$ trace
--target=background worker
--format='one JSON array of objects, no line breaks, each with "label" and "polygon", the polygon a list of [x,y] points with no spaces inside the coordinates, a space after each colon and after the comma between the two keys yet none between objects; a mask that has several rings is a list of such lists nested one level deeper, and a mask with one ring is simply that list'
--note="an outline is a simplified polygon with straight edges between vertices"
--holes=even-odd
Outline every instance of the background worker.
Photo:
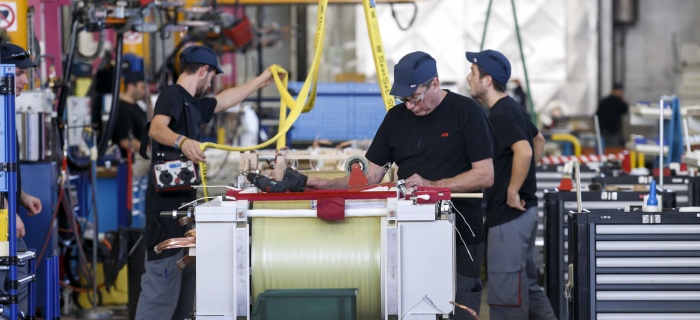
[{"label": "background worker", "polygon": [[[27,75],[28,69],[36,67],[36,65],[32,60],[29,52],[18,46],[10,43],[5,43],[0,45],[0,52],[1,64],[11,64],[15,65],[15,97],[20,96],[24,88],[29,82]],[[40,213],[42,209],[42,205],[40,199],[25,193],[22,188],[20,167],[18,159],[14,159],[17,165],[17,204],[22,206],[28,209],[27,216],[34,216]],[[27,246],[23,239],[25,235],[25,227],[23,222],[18,213],[16,219],[17,252],[23,251],[27,251]],[[27,313],[27,309],[28,285],[21,285],[18,291],[18,310]],[[6,294],[9,290],[7,279],[8,271],[0,271],[0,283],[2,283],[2,293]],[[17,267],[17,273],[18,279],[22,278],[28,274],[27,266]],[[2,203],[3,208],[8,208],[8,199],[3,196]],[[20,212],[18,207],[16,213]]]},{"label": "background worker", "polygon": [[[491,132],[485,113],[475,101],[469,98],[441,89],[435,61],[429,54],[418,51],[405,55],[394,68],[394,83],[390,92],[402,102],[388,111],[366,154],[369,161],[368,182],[372,184],[379,183],[392,163],[398,164],[398,179],[405,179],[407,189],[421,186],[448,187],[453,192],[479,192],[493,183],[492,146]],[[456,251],[457,269],[456,302],[467,306],[478,313],[481,301],[482,285],[480,278],[484,251],[481,199],[454,199],[454,204],[459,212],[456,217],[458,233]],[[325,189],[347,189],[349,177],[327,180],[309,177],[306,188]],[[456,308],[456,319],[472,319],[464,310]]]},{"label": "background worker", "polygon": [[127,158],[127,150],[131,153],[134,160],[133,167],[133,173],[135,177],[141,177],[145,176],[148,170],[150,163],[138,154],[141,145],[141,141],[145,137],[145,129],[148,117],[147,112],[142,109],[137,103],[139,101],[144,101],[152,114],[152,107],[150,101],[146,101],[147,95],[145,79],[143,73],[135,72],[131,72],[126,74],[123,78],[125,88],[124,92],[119,95],[119,102],[117,118],[117,123],[112,138],[112,142],[120,147],[122,158]]},{"label": "background worker", "polygon": [[487,214],[486,218],[487,238],[487,267],[489,287],[488,302],[490,309],[490,319],[497,320],[556,319],[549,301],[543,290],[537,283],[537,272],[533,257],[537,227],[537,207],[535,165],[541,158],[545,140],[542,135],[530,120],[524,108],[506,93],[506,84],[511,74],[510,63],[504,55],[497,51],[488,50],[477,53],[466,52],[467,60],[472,63],[470,72],[467,78],[474,98],[484,103],[490,110],[489,121],[493,130],[494,146],[494,170],[495,174],[493,186],[487,190]]},{"label": "background worker", "polygon": [[596,114],[599,122],[601,134],[604,140],[604,145],[608,147],[624,147],[625,140],[622,135],[622,118],[628,111],[628,105],[624,98],[624,86],[620,83],[613,84],[613,89],[609,96],[600,101]]},{"label": "background worker", "polygon": [[[227,89],[212,97],[202,97],[209,89],[214,77],[223,72],[218,63],[215,53],[208,47],[193,45],[183,50],[180,54],[181,72],[175,84],[167,87],[161,92],[155,106],[153,118],[148,133],[152,139],[151,156],[152,160],[151,169],[156,162],[164,159],[155,154],[161,152],[175,156],[179,159],[180,153],[196,163],[206,160],[200,146],[200,124],[209,122],[214,115],[236,105],[253,92],[272,83],[273,77],[269,68],[256,78],[240,86]],[[147,256],[141,284],[142,289],[136,312],[136,319],[179,319],[189,318],[194,308],[195,276],[195,265],[190,265],[180,272],[175,263],[184,256],[184,249],[173,249],[157,254],[152,248],[159,243],[167,239],[184,236],[187,228],[180,225],[176,219],[160,218],[160,211],[176,210],[184,203],[195,201],[196,191],[192,188],[179,191],[156,192],[153,175],[149,174],[149,180],[146,199],[146,238]],[[140,151],[145,151],[143,145]]]}]

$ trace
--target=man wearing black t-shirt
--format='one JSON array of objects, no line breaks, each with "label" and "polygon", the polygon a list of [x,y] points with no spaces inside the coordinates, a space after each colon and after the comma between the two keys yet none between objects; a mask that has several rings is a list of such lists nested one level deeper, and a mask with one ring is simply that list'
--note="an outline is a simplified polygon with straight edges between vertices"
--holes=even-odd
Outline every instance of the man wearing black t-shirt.
[{"label": "man wearing black t-shirt", "polygon": [[524,108],[506,93],[506,84],[511,74],[510,63],[504,55],[497,51],[487,50],[479,53],[467,52],[466,57],[472,64],[467,80],[470,86],[472,96],[490,107],[489,121],[493,130],[494,144],[494,163],[495,179],[492,187],[487,190],[487,215],[485,224],[487,229],[487,267],[489,286],[488,301],[491,319],[515,320],[520,319],[556,319],[548,299],[543,290],[537,283],[536,267],[534,263],[533,255],[537,226],[537,206],[535,168],[541,157],[545,141],[543,136],[530,121]]},{"label": "man wearing black t-shirt", "polygon": [[604,139],[604,145],[607,147],[624,147],[625,140],[622,135],[622,119],[625,114],[628,113],[628,105],[624,98],[624,86],[620,83],[613,84],[613,89],[609,96],[600,101],[596,113],[598,117],[600,128],[600,132]]},{"label": "man wearing black t-shirt", "polygon": [[[402,103],[389,110],[377,132],[366,155],[370,163],[367,176],[369,183],[374,184],[381,181],[391,163],[398,164],[398,178],[406,180],[407,188],[419,186],[449,187],[452,192],[477,192],[492,185],[493,179],[492,151],[493,147],[490,128],[483,109],[472,99],[441,89],[435,60],[425,52],[413,52],[403,57],[395,67],[394,72],[395,81],[390,92],[399,99]],[[457,209],[457,269],[456,302],[465,305],[479,313],[482,289],[480,277],[484,251],[484,239],[481,206],[481,199],[454,199],[454,204]],[[349,177],[331,180],[309,178],[306,187],[320,189],[334,189],[347,188]],[[464,310],[456,308],[456,319],[472,319]]]},{"label": "man wearing black t-shirt", "polygon": [[[132,154],[132,159],[134,159],[133,170],[135,177],[142,177],[147,173],[148,169],[147,161],[141,157],[137,155],[144,135],[145,128],[147,121],[147,113],[137,103],[137,101],[143,101],[147,97],[145,79],[143,73],[131,72],[126,74],[123,78],[125,89],[123,93],[119,95],[119,102],[117,118],[117,124],[113,133],[112,142],[119,146],[123,158],[127,158],[127,148]],[[145,101],[147,105],[151,105],[149,101]]]},{"label": "man wearing black t-shirt", "polygon": [[[187,48],[180,53],[181,72],[176,84],[166,87],[160,94],[155,106],[153,118],[148,133],[153,140],[151,150],[152,166],[158,161],[163,160],[157,156],[158,152],[177,154],[181,153],[194,162],[205,161],[205,156],[200,147],[200,125],[210,121],[216,113],[224,111],[240,102],[251,93],[270,84],[274,80],[269,68],[256,78],[240,86],[224,90],[214,97],[202,97],[208,90],[215,75],[222,73],[215,54],[209,47],[195,45]],[[191,265],[181,271],[176,267],[176,262],[185,255],[183,249],[164,250],[160,255],[151,249],[163,240],[183,236],[187,228],[180,225],[176,219],[159,217],[159,212],[175,210],[185,203],[195,200],[197,192],[193,189],[163,193],[156,192],[153,176],[149,174],[146,202],[146,236],[147,258],[141,284],[142,290],[140,295],[135,319],[178,319],[189,318],[194,308],[195,276],[195,266]]]}]

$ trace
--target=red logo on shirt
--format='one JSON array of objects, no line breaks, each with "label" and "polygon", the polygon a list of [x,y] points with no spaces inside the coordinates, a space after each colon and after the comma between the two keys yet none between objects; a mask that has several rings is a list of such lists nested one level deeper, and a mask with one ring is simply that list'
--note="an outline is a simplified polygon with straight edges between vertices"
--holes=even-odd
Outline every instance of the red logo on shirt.
[{"label": "red logo on shirt", "polygon": [[448,137],[449,135],[449,133],[447,132],[445,132],[441,134],[441,137]]}]

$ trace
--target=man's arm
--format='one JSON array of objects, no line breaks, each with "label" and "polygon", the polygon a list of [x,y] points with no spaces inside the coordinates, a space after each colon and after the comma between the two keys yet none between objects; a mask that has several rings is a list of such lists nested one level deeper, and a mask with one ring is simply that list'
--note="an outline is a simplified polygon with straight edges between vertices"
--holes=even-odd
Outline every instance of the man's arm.
[{"label": "man's arm", "polygon": [[527,177],[532,159],[533,152],[528,141],[524,140],[520,140],[511,145],[511,149],[513,150],[512,171],[507,193],[507,203],[510,207],[525,211],[524,200],[521,200],[519,196],[519,191]]},{"label": "man's arm", "polygon": [[540,131],[533,139],[533,147],[535,155],[535,165],[537,166],[539,163],[542,157],[543,152],[545,143],[546,142],[544,136],[543,136]]},{"label": "man's arm", "polygon": [[[215,113],[223,111],[239,103],[252,93],[259,89],[267,86],[274,81],[270,67],[257,77],[247,82],[240,86],[233,87],[225,90],[216,95],[217,104],[215,109]],[[284,74],[280,74],[280,78],[284,78]]]},{"label": "man's arm", "polygon": [[[175,143],[179,135],[171,130],[168,126],[171,120],[169,116],[159,114],[154,116],[151,122],[151,126],[148,134],[155,141],[163,145],[170,146],[174,146]],[[189,138],[182,143],[182,153],[189,159],[197,163],[205,160],[205,156],[203,152],[199,147],[200,142]]]},{"label": "man's arm", "polygon": [[427,180],[416,174],[406,179],[406,186],[410,188],[417,186],[448,187],[453,192],[472,192],[491,187],[493,184],[494,177],[493,162],[492,157],[472,163],[472,169],[454,177],[433,181]]},{"label": "man's arm", "polygon": [[[347,189],[349,181],[349,175],[340,178],[332,179],[325,179],[319,178],[309,177],[307,181],[306,187],[310,189]],[[378,184],[382,179],[386,173],[387,169],[386,167],[377,165],[369,161],[369,168],[368,172],[366,176],[369,184]]]}]

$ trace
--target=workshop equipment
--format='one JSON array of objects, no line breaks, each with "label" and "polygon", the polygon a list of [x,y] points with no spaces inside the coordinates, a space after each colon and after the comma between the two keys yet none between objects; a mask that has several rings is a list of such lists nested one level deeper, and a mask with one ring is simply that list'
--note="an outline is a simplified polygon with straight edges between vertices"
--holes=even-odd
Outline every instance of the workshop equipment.
[{"label": "workshop equipment", "polygon": [[[235,193],[236,201],[228,201],[229,196],[194,207],[198,230],[196,248],[190,249],[189,255],[197,257],[197,319],[235,319],[240,316],[250,319],[251,304],[259,294],[268,289],[358,288],[357,311],[358,318],[375,318],[388,319],[392,315],[405,319],[433,319],[437,316],[447,316],[453,309],[455,271],[454,248],[454,230],[449,191],[423,188],[404,198],[398,198],[396,190],[360,192],[354,191],[313,191],[289,193],[252,193],[250,189]],[[258,201],[294,201],[311,200],[317,209],[272,210],[250,209],[252,203]],[[328,201],[342,204],[342,217],[333,221],[326,221],[316,218],[326,215],[323,203]]]},{"label": "workshop equipment", "polygon": [[689,319],[700,319],[700,306],[697,302],[699,293],[700,243],[700,220],[698,212],[666,212],[654,213],[600,211],[588,213],[570,214],[569,260],[572,264],[571,275],[573,279],[572,297],[573,303],[570,307],[570,319],[662,319],[666,320]]},{"label": "workshop equipment", "polygon": [[[545,222],[544,231],[545,259],[544,263],[545,269],[545,290],[555,313],[559,319],[567,319],[567,301],[564,295],[566,284],[569,280],[567,270],[570,259],[569,255],[572,247],[567,242],[571,233],[568,227],[569,213],[577,210],[577,196],[575,192],[544,191],[544,210]],[[581,202],[585,205],[585,209],[597,212],[601,210],[625,212],[629,214],[636,208],[641,210],[643,197],[648,193],[633,191],[583,191],[581,195]],[[676,206],[676,193],[668,191],[663,193],[662,208],[672,208]]]},{"label": "workshop equipment", "polygon": [[285,192],[289,191],[294,192],[300,192],[304,191],[308,177],[293,168],[286,168],[282,181],[277,181],[271,178],[269,178],[261,174],[251,172],[247,173],[242,171],[241,174],[246,176],[248,180],[252,183],[252,185],[265,192]]}]

